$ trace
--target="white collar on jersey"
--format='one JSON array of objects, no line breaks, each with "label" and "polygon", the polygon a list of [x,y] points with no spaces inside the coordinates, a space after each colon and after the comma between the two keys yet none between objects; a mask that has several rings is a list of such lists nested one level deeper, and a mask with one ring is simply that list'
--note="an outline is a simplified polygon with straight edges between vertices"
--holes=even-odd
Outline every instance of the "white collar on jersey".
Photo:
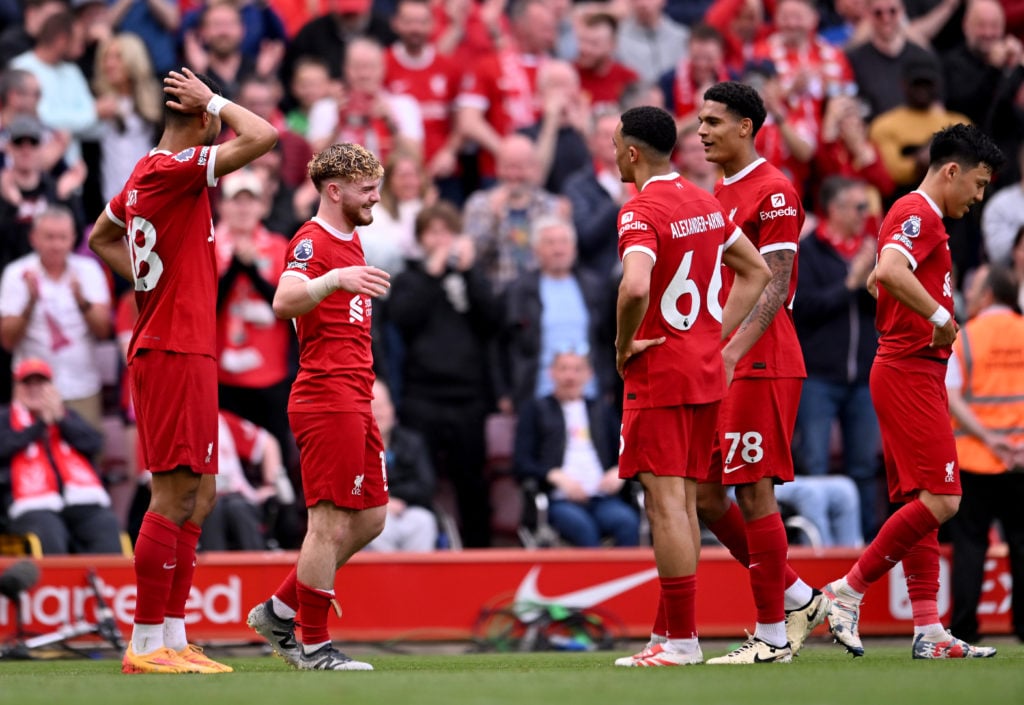
[{"label": "white collar on jersey", "polygon": [[940,218],[944,218],[943,214],[941,210],[933,200],[923,190],[917,189],[911,193],[917,194],[924,198],[929,205],[938,216]]},{"label": "white collar on jersey", "polygon": [[656,181],[671,181],[679,178],[679,173],[674,171],[667,174],[657,175],[650,177],[640,188],[640,192],[649,184]]},{"label": "white collar on jersey", "polygon": [[732,184],[742,179],[763,163],[766,162],[765,158],[759,157],[741,170],[735,174],[729,177],[723,177],[723,184],[728,185]]},{"label": "white collar on jersey", "polygon": [[435,59],[436,55],[435,49],[433,45],[427,45],[420,56],[416,57],[411,56],[406,49],[400,42],[396,42],[392,48],[392,55],[397,62],[404,67],[410,69],[423,69],[431,65]]},{"label": "white collar on jersey", "polygon": [[154,148],[150,150],[149,155],[152,156],[160,154],[167,155],[171,155],[173,154],[169,151]]},{"label": "white collar on jersey", "polygon": [[328,233],[337,238],[344,241],[351,241],[354,236],[354,231],[351,233],[345,233],[332,226],[317,216],[315,216],[310,219],[319,225],[327,231]]}]

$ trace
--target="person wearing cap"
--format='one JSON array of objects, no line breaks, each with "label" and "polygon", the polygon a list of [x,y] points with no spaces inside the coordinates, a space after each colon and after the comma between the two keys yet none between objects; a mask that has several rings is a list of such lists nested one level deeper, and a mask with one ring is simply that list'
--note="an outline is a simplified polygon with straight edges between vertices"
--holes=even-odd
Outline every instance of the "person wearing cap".
[{"label": "person wearing cap", "polygon": [[52,368],[41,358],[25,358],[14,369],[14,394],[12,404],[0,409],[0,475],[7,530],[18,534],[33,533],[38,535],[44,555],[74,553],[121,553],[119,521],[110,509],[110,500],[89,458],[101,449],[103,435],[71,409],[65,407],[55,386]]},{"label": "person wearing cap", "polygon": [[110,331],[110,293],[104,272],[96,260],[72,252],[76,236],[74,219],[67,207],[51,204],[34,218],[30,238],[33,252],[10,263],[0,277],[0,344],[13,353],[15,365],[27,358],[46,359],[54,370],[54,384],[61,398],[89,423],[99,429],[102,420],[101,379],[96,357],[96,342],[107,337]]},{"label": "person wearing cap", "polygon": [[[30,72],[22,69],[8,68],[0,76],[0,147],[6,148],[9,144],[8,125],[20,116],[26,115],[32,117],[37,116],[41,90],[38,79]],[[43,169],[47,171],[64,166],[60,163],[70,141],[70,135],[62,131],[46,129],[44,125],[42,145]],[[84,173],[80,176],[84,182]],[[5,154],[2,159],[6,160]]]},{"label": "person wearing cap", "polygon": [[943,84],[940,69],[930,60],[907,62],[902,75],[904,100],[901,105],[883,113],[870,122],[868,137],[878,148],[881,159],[897,187],[909,188],[917,184],[928,167],[928,150],[932,135],[940,129],[959,123],[970,125],[971,121],[966,115],[948,111],[942,102]]},{"label": "person wearing cap", "polygon": [[264,183],[253,170],[246,169],[224,176],[215,239],[219,275],[217,317],[218,359],[218,380],[221,407],[245,418],[270,431],[284,450],[293,444],[286,411],[293,363],[291,359],[292,327],[287,321],[276,319],[271,306],[277,282],[284,268],[287,240],[279,234],[270,232],[259,222],[266,210]]},{"label": "person wearing cap", "polygon": [[[51,171],[56,150],[46,145],[47,130],[34,115],[16,115],[6,126],[5,162],[0,175],[0,231],[6,234],[0,247],[0,266],[31,251],[29,235],[34,217],[50,205],[65,204],[74,210],[79,201],[75,192],[84,182],[86,175],[85,164],[80,161],[56,178]],[[58,150],[66,141],[52,140]],[[81,225],[76,215],[76,226]]]}]

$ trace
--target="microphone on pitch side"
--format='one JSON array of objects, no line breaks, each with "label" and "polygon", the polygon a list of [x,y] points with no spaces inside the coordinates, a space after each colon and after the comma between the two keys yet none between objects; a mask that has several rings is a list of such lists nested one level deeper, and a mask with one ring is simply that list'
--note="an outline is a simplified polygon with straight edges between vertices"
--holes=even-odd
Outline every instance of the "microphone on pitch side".
[{"label": "microphone on pitch side", "polygon": [[37,565],[29,560],[21,560],[8,567],[0,576],[0,595],[4,596],[13,601],[17,601],[21,592],[31,589],[38,581],[40,573]]}]

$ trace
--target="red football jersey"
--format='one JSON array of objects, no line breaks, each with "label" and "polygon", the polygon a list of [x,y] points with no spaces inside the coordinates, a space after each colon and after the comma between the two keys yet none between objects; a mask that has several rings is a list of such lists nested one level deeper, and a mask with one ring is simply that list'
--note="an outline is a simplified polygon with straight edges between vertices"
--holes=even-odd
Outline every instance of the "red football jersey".
[{"label": "red football jersey", "polygon": [[258,443],[266,438],[268,432],[252,423],[228,411],[222,409],[218,412],[233,441],[239,461],[246,463],[259,463],[262,459],[262,443]]},{"label": "red football jersey", "polygon": [[624,408],[646,408],[708,403],[721,400],[725,393],[724,365],[721,354],[722,308],[720,301],[722,255],[742,234],[713,197],[675,173],[652,178],[620,211],[618,245],[620,258],[631,252],[644,252],[654,259],[648,309],[635,336],[636,340],[666,337],[665,343],[649,348],[628,363],[625,370]]},{"label": "red football jersey", "polygon": [[[915,275],[930,295],[951,314],[955,313],[951,279],[952,263],[948,243],[949,237],[944,226],[940,209],[930,198],[920,191],[914,191],[895,202],[884,219],[879,232],[879,252],[888,249],[896,249],[908,258]],[[948,360],[952,348],[930,348],[933,326],[929,321],[897,301],[883,286],[879,286],[876,325],[881,335],[877,355],[879,359],[893,359],[920,355]]]},{"label": "red football jersey", "polygon": [[[770,378],[806,377],[803,358],[792,317],[792,305],[797,283],[797,254],[799,235],[804,219],[804,210],[791,183],[780,171],[762,158],[757,160],[733,176],[722,180],[715,186],[715,195],[731,218],[763,255],[774,251],[789,250],[795,252],[787,298],[768,328],[751,349],[739,362],[735,371],[735,378],[757,377]],[[723,296],[727,295],[733,280],[732,270],[725,270]]]},{"label": "red football jersey", "polygon": [[586,69],[576,66],[580,81],[581,92],[589,98],[592,111],[602,108],[617,108],[624,92],[629,86],[639,80],[638,75],[631,69],[624,65],[614,61],[603,74],[591,69]]},{"label": "red football jersey", "polygon": [[[457,100],[459,106],[474,107],[484,112],[487,121],[501,137],[512,134],[519,129],[529,127],[538,121],[540,114],[536,93],[536,78],[541,59],[532,55],[519,54],[510,50],[504,50],[484,57],[471,67],[467,67]],[[485,150],[480,155],[480,172],[486,176],[494,176],[494,155]]]},{"label": "red football jersey", "polygon": [[[218,336],[219,384],[250,388],[266,387],[280,382],[288,376],[290,338],[290,323],[276,318],[270,304],[260,295],[249,276],[239,275],[235,279],[223,302],[218,317]],[[251,238],[256,252],[254,263],[262,279],[267,282],[277,282],[283,270],[287,243],[283,236],[268,232],[263,226],[258,226]],[[222,224],[215,229],[218,273],[221,277],[230,266],[233,254],[233,239],[229,229]]]},{"label": "red football jersey", "polygon": [[384,87],[388,92],[398,95],[409,95],[417,101],[421,109],[424,132],[424,163],[428,162],[437,153],[447,140],[452,129],[452,108],[458,87],[458,73],[451,59],[438,53],[433,47],[427,47],[422,57],[411,57],[401,44],[395,44],[387,50],[385,61],[385,76]]},{"label": "red football jersey", "polygon": [[130,361],[140,348],[216,356],[216,315],[217,275],[212,218],[207,188],[218,184],[213,171],[218,147],[194,146],[175,154],[155,149],[138,162],[123,189],[106,207],[108,218],[127,230],[139,316],[128,351]]},{"label": "red football jersey", "polygon": [[[371,335],[372,298],[340,290],[328,296],[309,312],[295,319],[300,355],[298,375],[290,390],[289,412],[328,411],[332,412],[369,411],[374,377],[372,366]],[[345,234],[316,217],[302,226],[290,242],[283,277],[291,276],[309,280],[322,276],[332,269],[367,265],[358,233]]]}]

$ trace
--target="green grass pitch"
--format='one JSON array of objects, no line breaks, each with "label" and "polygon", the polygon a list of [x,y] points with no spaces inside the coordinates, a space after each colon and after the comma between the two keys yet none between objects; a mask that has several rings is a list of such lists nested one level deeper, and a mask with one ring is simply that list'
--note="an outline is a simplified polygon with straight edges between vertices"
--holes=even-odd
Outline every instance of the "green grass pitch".
[{"label": "green grass pitch", "polygon": [[[863,705],[1018,705],[1024,702],[1024,646],[1003,643],[994,659],[969,661],[912,661],[907,647],[873,646],[869,643],[867,656],[854,661],[837,647],[821,644],[808,645],[791,665],[735,666],[695,666],[674,668],[624,669],[610,665],[623,652],[437,655],[369,655],[354,647],[349,652],[373,662],[376,672],[298,673],[272,657],[223,658],[237,670],[232,674],[209,676],[121,676],[117,660],[0,661],[0,703],[16,705],[122,705],[296,705],[309,703],[399,705],[527,704],[532,705],[671,705],[813,705],[836,704]],[[705,648],[705,658],[725,650]]]}]

